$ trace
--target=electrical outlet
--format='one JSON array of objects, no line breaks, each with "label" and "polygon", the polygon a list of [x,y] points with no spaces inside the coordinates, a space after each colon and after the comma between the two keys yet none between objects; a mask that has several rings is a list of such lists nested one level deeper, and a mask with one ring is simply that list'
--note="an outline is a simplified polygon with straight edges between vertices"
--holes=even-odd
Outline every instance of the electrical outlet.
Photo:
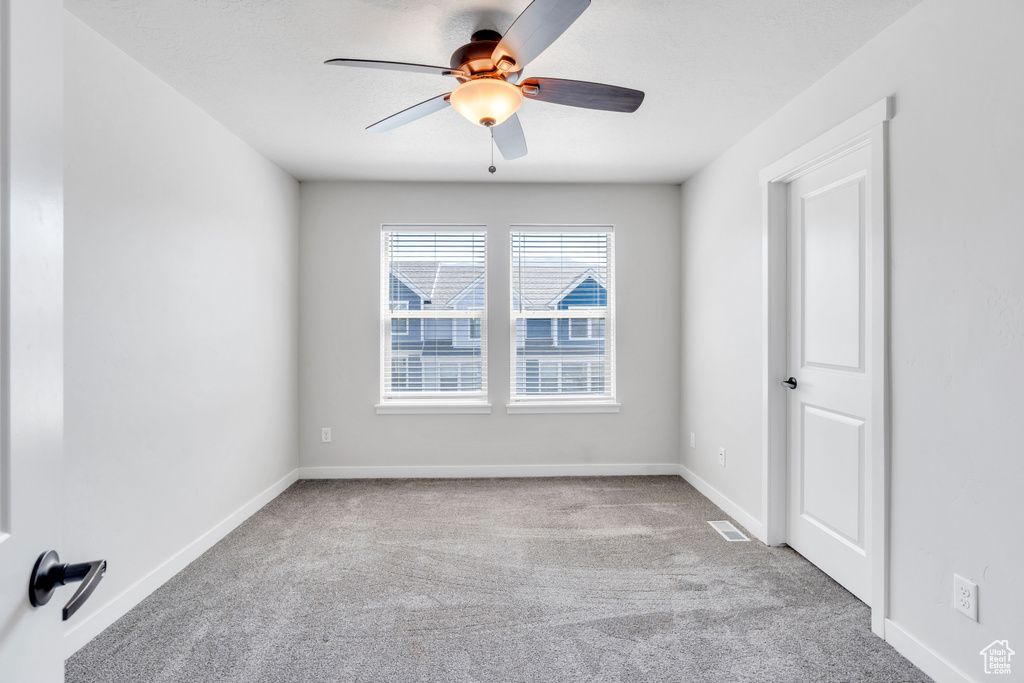
[{"label": "electrical outlet", "polygon": [[720,446],[718,456],[719,465],[722,467],[726,467],[726,449]]},{"label": "electrical outlet", "polygon": [[691,449],[695,448],[695,433],[691,431],[690,436],[690,447]]},{"label": "electrical outlet", "polygon": [[331,428],[329,427],[323,427],[321,437],[322,435],[322,443],[330,443],[332,439]]},{"label": "electrical outlet", "polygon": [[973,620],[978,622],[978,585],[958,575],[954,574],[954,584],[953,607]]}]

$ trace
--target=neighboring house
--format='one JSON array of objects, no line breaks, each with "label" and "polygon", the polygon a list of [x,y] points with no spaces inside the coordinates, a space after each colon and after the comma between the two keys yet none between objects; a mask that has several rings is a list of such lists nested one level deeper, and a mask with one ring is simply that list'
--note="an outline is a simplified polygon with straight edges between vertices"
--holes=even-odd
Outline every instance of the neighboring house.
[{"label": "neighboring house", "polygon": [[[605,324],[604,318],[539,318],[522,319],[516,330],[517,361],[520,365],[518,393],[603,393]],[[391,382],[393,391],[447,391],[480,389],[481,369],[481,321],[475,318],[412,318],[392,320],[392,365]],[[483,308],[485,291],[483,272],[473,266],[432,262],[404,261],[393,263],[389,283],[389,298],[396,310],[467,310]],[[532,311],[606,308],[607,298],[604,276],[585,266],[567,270],[563,265],[531,264],[528,276],[514,278],[520,286],[513,288],[513,304]]]},{"label": "neighboring house", "polygon": [[[561,317],[519,319],[516,331],[517,371],[516,394],[602,394],[605,390],[605,319],[590,317],[569,318]],[[530,311],[606,310],[608,305],[606,278],[593,268],[584,266],[566,270],[564,262],[546,264],[534,262],[514,275],[513,306]]]},{"label": "neighboring house", "polygon": [[[393,319],[391,333],[392,362],[391,381],[393,391],[452,391],[479,390],[481,386],[481,328],[479,319],[451,318],[421,318]],[[475,266],[431,262],[403,261],[393,265],[389,281],[389,298],[396,310],[469,310],[483,308],[485,291],[483,270]]]}]

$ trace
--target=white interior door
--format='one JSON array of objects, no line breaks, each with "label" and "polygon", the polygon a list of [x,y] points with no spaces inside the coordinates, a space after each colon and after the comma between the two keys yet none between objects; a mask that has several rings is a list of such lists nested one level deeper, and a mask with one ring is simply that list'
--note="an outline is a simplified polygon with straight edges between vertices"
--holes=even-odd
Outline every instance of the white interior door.
[{"label": "white interior door", "polygon": [[63,519],[63,490],[61,478],[63,397],[62,392],[62,237],[63,231],[61,90],[62,86],[62,6],[59,0],[7,0],[0,4],[2,75],[0,157],[3,161],[0,265],[2,304],[0,390],[0,551],[0,680],[7,682],[57,683],[63,680],[63,638],[62,607],[75,589],[63,587],[45,607],[32,607],[28,598],[29,578],[37,558],[43,551],[60,548]]},{"label": "white interior door", "polygon": [[870,519],[872,375],[877,369],[869,366],[867,324],[872,318],[866,243],[871,217],[870,146],[862,146],[788,183],[789,302],[789,373],[797,383],[789,393],[787,518],[788,544],[866,603],[871,597]]}]

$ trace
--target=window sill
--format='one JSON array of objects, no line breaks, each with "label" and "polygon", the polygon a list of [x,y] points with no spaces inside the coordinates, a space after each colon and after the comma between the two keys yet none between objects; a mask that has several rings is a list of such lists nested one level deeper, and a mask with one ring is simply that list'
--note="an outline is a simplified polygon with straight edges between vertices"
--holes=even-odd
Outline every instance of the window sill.
[{"label": "window sill", "polygon": [[506,413],[511,414],[529,414],[552,413],[573,414],[596,413],[620,413],[621,404],[608,402],[532,402],[528,403],[506,404]]},{"label": "window sill", "polygon": [[479,402],[422,402],[391,402],[375,405],[376,414],[491,414],[491,404]]}]

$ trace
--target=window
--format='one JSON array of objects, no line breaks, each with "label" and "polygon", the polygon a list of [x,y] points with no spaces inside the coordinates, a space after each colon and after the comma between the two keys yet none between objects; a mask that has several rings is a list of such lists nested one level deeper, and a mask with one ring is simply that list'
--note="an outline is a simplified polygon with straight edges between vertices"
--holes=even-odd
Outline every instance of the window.
[{"label": "window", "polygon": [[409,362],[407,357],[393,357],[391,361],[391,382],[393,387],[397,389],[406,389],[409,385],[409,375],[408,368]]},{"label": "window", "polygon": [[[391,324],[391,331],[393,336],[404,335],[409,335],[409,322],[407,318],[393,318]],[[409,310],[409,301],[396,301],[393,305],[394,310]]]},{"label": "window", "polygon": [[613,236],[611,228],[558,226],[545,229],[533,227],[518,232],[514,227],[511,237],[512,368],[511,375],[511,406],[535,404],[614,404],[614,339]]},{"label": "window", "polygon": [[480,375],[481,371],[480,364],[473,362],[441,362],[440,367],[440,386],[443,391],[452,391],[471,390],[480,386],[481,379]]},{"label": "window", "polygon": [[[569,337],[570,341],[585,340],[595,340],[604,338],[604,320],[592,318],[578,318],[569,320]],[[570,305],[570,309],[577,308]]]},{"label": "window", "polygon": [[455,321],[455,326],[453,334],[453,344],[457,346],[471,346],[479,344],[481,337],[481,323],[480,319],[464,319]]},{"label": "window", "polygon": [[382,233],[381,352],[381,406],[403,404],[440,405],[452,401],[486,403],[486,253],[485,234],[477,228],[452,227],[384,226]]},{"label": "window", "polygon": [[544,340],[553,344],[557,344],[557,338],[554,333],[557,332],[557,326],[552,324],[552,320],[538,319],[527,319],[525,322],[525,335],[527,340],[532,344],[539,340]]}]

